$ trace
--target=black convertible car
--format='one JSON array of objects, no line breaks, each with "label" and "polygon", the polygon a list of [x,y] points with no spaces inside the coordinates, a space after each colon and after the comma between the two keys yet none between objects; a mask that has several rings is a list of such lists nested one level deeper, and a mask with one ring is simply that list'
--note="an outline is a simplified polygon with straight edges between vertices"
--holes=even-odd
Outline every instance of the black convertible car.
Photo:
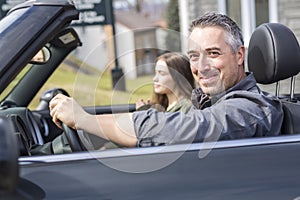
[{"label": "black convertible car", "polygon": [[[295,93],[296,81],[295,77],[300,70],[300,49],[296,38],[290,29],[283,25],[267,23],[259,26],[253,34],[248,50],[248,70],[253,71],[258,82],[264,84],[272,84],[287,79],[291,79],[290,90],[277,93],[284,105],[285,116],[281,136],[186,144],[144,148],[113,149],[102,151],[79,151],[80,140],[78,134],[68,137],[73,153],[33,156],[32,149],[51,140],[60,134],[60,130],[52,123],[47,105],[34,109],[29,109],[28,105],[46,81],[55,71],[70,52],[80,46],[81,42],[75,30],[70,25],[72,21],[78,19],[79,14],[73,5],[66,0],[41,1],[28,1],[13,8],[0,22],[0,92],[9,90],[1,101],[0,112],[0,199],[131,199],[231,199],[279,199],[300,200],[300,161],[298,157],[300,150],[300,94]],[[99,114],[113,112],[135,111],[134,105],[99,106],[86,107],[87,111]],[[43,100],[49,99],[58,92],[65,92],[60,89],[54,89],[46,94]],[[36,57],[39,51],[43,52],[44,60],[38,62]],[[15,87],[9,87],[16,77],[21,77]],[[67,126],[65,131],[69,132]]]}]

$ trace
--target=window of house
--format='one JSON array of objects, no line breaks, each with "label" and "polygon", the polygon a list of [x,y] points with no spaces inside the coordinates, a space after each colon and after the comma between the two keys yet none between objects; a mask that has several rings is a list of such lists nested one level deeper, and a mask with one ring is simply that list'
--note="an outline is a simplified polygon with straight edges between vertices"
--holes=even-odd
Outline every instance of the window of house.
[{"label": "window of house", "polygon": [[226,9],[227,15],[235,21],[239,27],[242,27],[241,20],[242,20],[241,17],[241,0],[227,0],[226,3]]},{"label": "window of house", "polygon": [[256,22],[256,27],[260,25],[269,21],[269,9],[268,0],[255,0]]},{"label": "window of house", "polygon": [[[263,23],[265,23],[269,21],[269,7],[268,0],[255,0],[255,7],[252,9],[255,9],[255,21],[256,27]],[[238,25],[240,27],[242,27],[241,20],[242,22],[241,15],[242,17],[241,4],[241,0],[227,0],[226,3],[226,9],[227,15],[233,19]]]}]

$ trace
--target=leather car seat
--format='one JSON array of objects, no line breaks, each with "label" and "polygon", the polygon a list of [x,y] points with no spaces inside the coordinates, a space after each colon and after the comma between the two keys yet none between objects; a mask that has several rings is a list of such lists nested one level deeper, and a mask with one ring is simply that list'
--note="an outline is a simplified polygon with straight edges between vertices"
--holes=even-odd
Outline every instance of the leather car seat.
[{"label": "leather car seat", "polygon": [[[284,118],[281,131],[282,134],[287,134],[300,133],[300,100],[294,97],[295,77],[300,71],[300,48],[297,40],[293,32],[287,27],[278,23],[265,23],[256,28],[251,37],[248,49],[248,67],[249,71],[253,72],[258,83],[263,84],[268,84],[277,83],[276,88],[276,94],[281,100],[283,104]],[[279,89],[278,84],[280,81],[291,77],[290,96],[279,96]]]}]

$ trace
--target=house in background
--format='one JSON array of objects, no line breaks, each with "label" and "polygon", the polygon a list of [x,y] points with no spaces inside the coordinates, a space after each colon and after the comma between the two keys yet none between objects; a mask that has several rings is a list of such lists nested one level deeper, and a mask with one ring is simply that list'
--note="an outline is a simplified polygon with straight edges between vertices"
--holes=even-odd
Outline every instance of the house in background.
[{"label": "house in background", "polygon": [[[181,30],[180,34],[181,38],[181,52],[187,52],[188,39],[189,33],[189,26],[192,20],[201,15],[207,12],[212,11],[218,12],[226,14],[236,21],[241,28],[244,36],[245,46],[247,47],[252,33],[256,27],[265,22],[279,22],[289,27],[295,34],[299,42],[300,39],[300,5],[299,1],[293,0],[178,0],[179,6]],[[152,73],[153,67],[149,66],[154,62],[156,56],[165,50],[173,51],[165,46],[164,42],[170,42],[171,39],[166,39],[167,31],[166,26],[157,25],[151,18],[151,14],[147,16],[144,12],[142,15],[134,14],[131,12],[125,13],[115,12],[116,17],[118,58],[121,66],[127,74],[126,78],[134,78],[141,75]],[[179,41],[171,40],[174,43]],[[165,3],[167,1],[160,1]]]},{"label": "house in background", "polygon": [[[256,27],[263,23],[268,22],[278,22],[283,24],[289,27],[295,34],[299,42],[300,40],[300,2],[297,0],[178,0],[180,7],[181,29],[182,35],[187,36],[190,22],[195,18],[209,11],[214,11],[226,14],[236,21],[241,28],[243,33],[246,47],[247,47],[252,33]],[[187,48],[187,40],[182,40],[182,49],[184,52]]]},{"label": "house in background", "polygon": [[116,51],[119,67],[123,69],[124,74],[126,78],[133,79],[139,76],[154,74],[154,67],[156,58],[166,49],[165,45],[166,33],[164,29],[167,26],[163,16],[168,0],[143,0],[135,3],[140,3],[134,5],[132,1],[116,0],[114,3],[115,31]]},{"label": "house in background", "polygon": [[132,79],[140,76],[154,73],[154,64],[155,60],[159,53],[157,49],[158,47],[156,30],[160,26],[142,14],[135,12],[122,12],[120,11],[115,13],[116,29],[116,33],[115,37],[117,52],[118,65],[123,69],[125,77]]},{"label": "house in background", "polygon": [[[180,7],[181,32],[179,33],[182,37],[181,41],[167,39],[167,41],[172,43],[181,42],[182,52],[187,52],[187,47],[189,31],[189,25],[193,19],[209,11],[214,11],[223,13],[228,15],[236,21],[241,28],[244,36],[245,44],[247,46],[252,33],[257,26],[265,22],[278,22],[288,26],[295,34],[299,42],[300,40],[300,2],[297,0],[178,0]],[[135,78],[139,76],[153,73],[155,57],[167,50],[173,51],[166,46],[167,30],[165,23],[161,23],[157,20],[163,18],[158,11],[158,7],[151,9],[145,9],[139,13],[132,11],[127,4],[124,8],[115,10],[116,32],[116,40],[118,64],[123,70],[126,78]],[[105,28],[101,27],[93,27],[79,28],[78,32],[83,41],[84,46],[74,52],[81,59],[101,70],[111,69],[114,65],[109,65],[112,60],[107,52],[109,49],[107,43],[107,37],[103,30]],[[167,0],[156,0],[155,2],[160,2],[162,6],[166,6]],[[127,2],[124,0],[120,0],[119,2]],[[89,31],[93,28],[96,30]]]}]

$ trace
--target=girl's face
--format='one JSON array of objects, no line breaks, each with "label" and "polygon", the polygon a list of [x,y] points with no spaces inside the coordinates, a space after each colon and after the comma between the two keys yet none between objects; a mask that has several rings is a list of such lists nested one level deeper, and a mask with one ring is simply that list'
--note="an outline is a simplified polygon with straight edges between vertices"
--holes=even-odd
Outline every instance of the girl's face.
[{"label": "girl's face", "polygon": [[175,84],[174,80],[173,80],[166,63],[162,60],[158,60],[155,67],[155,76],[153,77],[154,85],[154,92],[158,94],[170,94],[174,92]]}]

